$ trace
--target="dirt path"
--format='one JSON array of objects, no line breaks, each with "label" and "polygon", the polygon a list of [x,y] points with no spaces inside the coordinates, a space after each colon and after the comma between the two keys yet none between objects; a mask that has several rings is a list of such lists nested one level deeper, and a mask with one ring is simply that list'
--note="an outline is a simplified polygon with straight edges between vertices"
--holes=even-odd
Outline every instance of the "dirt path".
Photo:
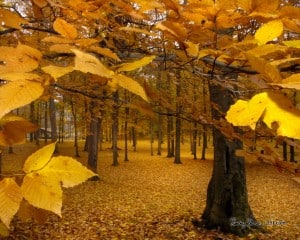
[{"label": "dirt path", "polygon": [[[11,235],[8,239],[37,239],[41,240],[52,239],[92,239],[122,239],[126,240],[167,239],[237,239],[233,236],[223,234],[216,231],[210,231],[203,229],[195,229],[191,223],[192,219],[200,217],[205,205],[207,185],[212,171],[212,161],[193,160],[188,151],[188,145],[182,160],[184,164],[178,165],[172,164],[172,159],[156,156],[151,156],[147,144],[139,145],[137,152],[129,152],[129,162],[123,162],[123,151],[120,151],[120,164],[117,168],[111,166],[111,152],[107,149],[101,152],[99,168],[99,174],[102,179],[98,182],[87,182],[81,185],[65,191],[63,207],[63,219],[51,215],[45,224],[23,223],[14,219]],[[280,173],[273,167],[257,163],[247,164],[247,175],[250,205],[259,222],[265,223],[272,233],[265,235],[259,234],[256,239],[300,239],[300,221],[299,212],[300,200],[299,196],[300,190],[299,184],[293,181],[290,174]],[[20,166],[18,159],[25,152],[17,148],[13,157],[6,154],[4,160],[6,169],[11,164]],[[72,154],[72,144],[64,144],[59,147],[62,155]],[[81,155],[80,161],[86,159],[85,153]]]}]

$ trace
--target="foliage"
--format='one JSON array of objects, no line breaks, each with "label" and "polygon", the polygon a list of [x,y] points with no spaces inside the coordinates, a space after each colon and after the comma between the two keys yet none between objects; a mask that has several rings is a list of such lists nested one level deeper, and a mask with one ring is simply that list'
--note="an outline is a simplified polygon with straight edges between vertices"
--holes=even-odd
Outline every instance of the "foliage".
[{"label": "foliage", "polygon": [[79,184],[96,175],[91,171],[87,169],[74,159],[70,157],[60,156],[51,158],[55,148],[56,143],[52,143],[45,146],[28,157],[24,164],[23,170],[25,174],[21,187],[18,185],[13,178],[4,178],[0,183],[0,200],[2,209],[6,209],[6,211],[0,211],[0,218],[7,228],[8,228],[13,217],[19,209],[21,202],[23,198],[33,206],[53,212],[60,216],[61,216],[62,199],[62,187],[68,188]]}]

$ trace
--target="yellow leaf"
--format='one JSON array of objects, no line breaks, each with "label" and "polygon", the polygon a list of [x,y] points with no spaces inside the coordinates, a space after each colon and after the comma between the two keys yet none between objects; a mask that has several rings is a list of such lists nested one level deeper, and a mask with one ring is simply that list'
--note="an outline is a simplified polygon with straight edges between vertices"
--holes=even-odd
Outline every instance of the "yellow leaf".
[{"label": "yellow leaf", "polygon": [[119,86],[139,96],[145,100],[145,101],[149,101],[147,97],[146,93],[143,87],[135,80],[124,75],[120,74],[115,74],[113,77],[113,82],[116,82],[118,86]]},{"label": "yellow leaf", "polygon": [[70,66],[66,67],[62,67],[50,65],[49,66],[43,67],[42,68],[43,71],[49,74],[56,80],[60,77],[73,71],[74,69],[74,67]]},{"label": "yellow leaf", "polygon": [[63,19],[61,18],[57,18],[53,24],[53,26],[54,30],[64,37],[68,39],[75,39],[77,36],[77,31],[75,27],[71,24],[67,22]]},{"label": "yellow leaf", "polygon": [[71,49],[72,47],[71,45],[67,44],[56,44],[52,45],[49,49],[51,51],[61,53],[72,53]]},{"label": "yellow leaf", "polygon": [[72,49],[76,56],[75,59],[75,69],[85,73],[90,73],[98,75],[104,77],[111,78],[114,74],[114,72],[109,69],[105,66],[94,56],[81,51],[80,50]]},{"label": "yellow leaf", "polygon": [[99,40],[90,38],[91,39],[76,39],[75,42],[76,46],[81,46],[79,47],[84,48],[88,47],[93,44],[99,42]]},{"label": "yellow leaf", "polygon": [[189,55],[193,57],[198,57],[199,51],[199,44],[196,44],[188,41],[184,43],[187,45],[187,49],[186,50],[188,54]]},{"label": "yellow leaf", "polygon": [[62,197],[62,192],[61,185],[56,176],[50,176],[46,175],[46,176],[42,175],[37,172],[33,172],[35,173],[30,173],[25,175],[23,182],[21,186],[22,193],[25,199],[32,205],[36,207],[44,209],[55,213],[61,217]]},{"label": "yellow leaf", "polygon": [[254,130],[258,121],[262,115],[265,110],[266,106],[266,102],[260,100],[259,95],[254,96],[250,101],[239,100],[234,104],[231,106],[226,115],[226,119],[231,123],[236,126],[248,126],[252,129]]},{"label": "yellow leaf", "polygon": [[42,8],[46,6],[47,6],[48,2],[45,0],[33,0],[33,1],[38,7]]},{"label": "yellow leaf", "polygon": [[4,225],[4,223],[0,222],[0,236],[7,237],[8,237],[10,233],[9,232],[9,228]]},{"label": "yellow leaf", "polygon": [[37,68],[39,64],[39,60],[41,59],[42,55],[39,51],[26,45],[19,44],[16,48],[8,47],[0,47],[0,51],[1,53],[0,57],[0,61],[4,63],[0,65],[0,73],[21,72],[29,72]]},{"label": "yellow leaf", "polygon": [[9,115],[6,115],[0,119],[0,145],[7,146],[11,146],[11,145],[24,143],[26,139],[26,133],[32,132],[37,130],[39,128],[38,127],[25,119],[23,117],[11,114],[7,114]]},{"label": "yellow leaf", "polygon": [[18,15],[18,14],[2,8],[0,10],[0,17],[1,25],[6,27],[18,29],[21,29],[21,25],[23,24],[27,24],[29,22],[27,21]]},{"label": "yellow leaf", "polygon": [[60,181],[63,185],[63,187],[69,188],[77,185],[96,175],[95,173],[88,169],[76,160],[70,157],[64,156],[60,156],[56,157],[53,157],[50,162],[46,166],[46,167],[42,169],[39,173],[44,176],[54,177]]},{"label": "yellow leaf", "polygon": [[49,36],[44,38],[43,37],[42,42],[49,42],[57,44],[70,44],[74,42],[73,40],[65,38],[54,36]]},{"label": "yellow leaf", "polygon": [[33,81],[25,80],[20,80],[16,81],[10,82],[2,86],[0,86],[0,103],[1,101],[0,110],[0,118],[12,110],[17,108],[28,104],[40,97],[43,93],[44,89],[41,82],[32,80]]},{"label": "yellow leaf", "polygon": [[289,41],[283,41],[283,43],[287,46],[296,48],[300,48],[300,40],[291,40]]},{"label": "yellow leaf", "polygon": [[276,85],[286,88],[291,88],[300,90],[300,73],[296,74],[293,74],[287,78],[283,79],[281,84],[276,84]]},{"label": "yellow leaf", "polygon": [[272,83],[276,83],[281,82],[281,77],[280,72],[277,67],[273,65],[268,61],[258,57],[256,57],[253,55],[249,53],[245,53],[245,55],[249,62],[251,66],[251,68],[258,72],[263,76],[265,80]]},{"label": "yellow leaf", "polygon": [[10,223],[13,217],[16,213],[18,210],[23,197],[21,191],[20,187],[17,184],[12,178],[6,178],[1,181],[0,182],[0,210],[1,208],[0,214],[0,218],[7,228],[9,228]]},{"label": "yellow leaf", "polygon": [[[229,111],[227,112],[226,119],[234,125],[239,126],[250,126],[253,130],[257,122],[260,119],[270,128],[276,131],[277,135],[284,136],[292,138],[300,139],[300,110],[296,109],[288,98],[278,93],[270,92],[265,92],[256,95],[248,101],[244,101],[240,100],[236,103],[230,107]],[[246,119],[244,121],[240,119]]]},{"label": "yellow leaf", "polygon": [[282,136],[290,137],[291,138],[300,139],[300,111],[294,107],[291,101],[286,97],[278,93],[269,92],[267,97],[269,101],[266,111],[264,115],[263,120],[269,128],[273,128],[277,133],[277,135]]},{"label": "yellow leaf", "polygon": [[276,21],[271,21],[263,25],[257,30],[255,34],[255,38],[259,46],[267,43],[268,42],[273,40],[281,35],[283,31],[283,23],[279,20],[274,20]]},{"label": "yellow leaf", "polygon": [[147,56],[143,58],[133,62],[129,63],[125,63],[118,66],[117,65],[117,70],[118,72],[127,71],[132,71],[142,67],[149,64],[150,63],[154,60],[156,56],[152,55],[153,56]]},{"label": "yellow leaf", "polygon": [[89,49],[89,51],[102,55],[108,57],[117,61],[120,61],[120,59],[117,54],[113,52],[108,48],[103,48],[96,46],[91,46]]},{"label": "yellow leaf", "polygon": [[272,12],[276,11],[279,6],[279,0],[251,0],[252,4],[252,10],[256,10],[254,11],[265,13]]},{"label": "yellow leaf", "polygon": [[148,31],[146,30],[144,30],[139,28],[129,27],[120,27],[119,30],[121,30],[131,32],[139,33],[151,36],[156,36],[156,34]]},{"label": "yellow leaf", "polygon": [[38,171],[42,169],[48,164],[53,153],[55,148],[55,144],[57,143],[52,143],[43,147],[32,154],[27,158],[24,164],[23,169],[24,172],[27,173]]}]

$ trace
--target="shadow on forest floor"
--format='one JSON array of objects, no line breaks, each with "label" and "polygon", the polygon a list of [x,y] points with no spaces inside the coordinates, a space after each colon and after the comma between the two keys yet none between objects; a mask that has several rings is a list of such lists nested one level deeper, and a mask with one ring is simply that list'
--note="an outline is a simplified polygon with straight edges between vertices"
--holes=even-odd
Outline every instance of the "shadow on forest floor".
[{"label": "shadow on forest floor", "polygon": [[[101,180],[96,182],[89,181],[73,188],[64,190],[64,197],[62,215],[61,219],[54,215],[50,215],[45,223],[39,224],[30,222],[24,223],[15,218],[12,223],[11,236],[3,239],[40,239],[74,239],[78,240],[85,239],[108,239],[140,240],[149,239],[239,239],[231,235],[221,233],[216,230],[196,229],[191,223],[193,219],[199,218],[205,206],[207,185],[212,171],[212,149],[208,149],[208,160],[193,160],[189,150],[189,143],[183,146],[181,165],[173,164],[173,159],[168,159],[165,152],[160,156],[150,156],[149,142],[139,142],[136,153],[130,150],[129,155],[129,162],[124,162],[124,150],[120,150],[119,161],[120,165],[116,167],[111,166],[112,160],[110,146],[104,143],[103,151],[99,151],[99,164],[98,169]],[[299,196],[300,190],[299,185],[291,179],[291,174],[278,172],[276,168],[257,162],[247,163],[247,176],[250,205],[258,221],[265,224],[271,233],[264,235],[250,236],[243,239],[300,239],[300,221],[299,212],[300,200]],[[20,169],[26,156],[37,148],[34,144],[29,143],[14,148],[15,154],[3,154],[3,172]],[[73,142],[66,142],[58,146],[61,155],[74,156]],[[87,153],[81,152],[81,157],[77,159],[85,164]],[[278,220],[285,224],[275,224]],[[120,148],[124,149],[121,142]]]}]

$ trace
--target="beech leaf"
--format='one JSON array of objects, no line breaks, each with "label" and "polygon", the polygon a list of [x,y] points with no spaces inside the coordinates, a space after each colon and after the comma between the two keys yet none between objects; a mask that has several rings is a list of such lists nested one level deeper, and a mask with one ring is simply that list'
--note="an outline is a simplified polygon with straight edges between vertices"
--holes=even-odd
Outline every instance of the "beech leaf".
[{"label": "beech leaf", "polygon": [[254,130],[256,123],[260,118],[270,129],[272,129],[280,136],[284,136],[299,139],[300,137],[300,110],[296,109],[288,98],[278,93],[272,92],[264,92],[254,96],[248,101],[239,100],[231,106],[226,115],[226,119],[231,123],[236,126],[249,126]]},{"label": "beech leaf", "polygon": [[127,71],[132,71],[147,65],[152,62],[155,58],[157,56],[151,55],[153,56],[147,56],[143,58],[130,63],[125,63],[118,66],[117,65],[117,70],[118,72]]},{"label": "beech leaf", "polygon": [[37,130],[38,128],[36,125],[30,122],[23,118],[23,117],[11,114],[9,114],[0,119],[0,145],[6,146],[10,146],[16,144],[24,143],[26,139],[26,133],[32,132]]},{"label": "beech leaf", "polygon": [[18,29],[21,29],[21,24],[27,24],[28,22],[24,19],[18,15],[18,14],[2,8],[0,10],[0,15],[1,25],[6,27]]},{"label": "beech leaf", "polygon": [[2,86],[0,86],[0,103],[1,101],[0,110],[0,118],[12,110],[26,105],[37,99],[42,95],[44,91],[44,87],[43,87],[41,82],[33,80],[31,81],[24,79],[20,79],[17,81],[10,82]]},{"label": "beech leaf", "polygon": [[90,54],[80,51],[81,50],[72,49],[76,56],[75,59],[75,70],[78,70],[85,73],[90,73],[98,75],[104,77],[110,78],[113,76],[114,72],[105,66],[94,56]]},{"label": "beech leaf", "polygon": [[37,172],[33,172],[25,175],[23,182],[21,186],[22,193],[25,199],[32,205],[36,207],[44,209],[55,213],[61,217],[62,197],[62,192],[61,185],[56,176],[42,175]]},{"label": "beech leaf", "polygon": [[1,208],[0,214],[0,218],[7,228],[9,228],[10,223],[14,215],[15,215],[19,208],[21,202],[23,198],[20,187],[18,185],[12,178],[6,178],[1,181],[0,182],[0,210]]},{"label": "beech leaf", "polygon": [[54,30],[64,37],[68,39],[75,39],[77,36],[77,31],[75,27],[71,24],[67,22],[61,18],[57,18],[53,24],[53,26]]},{"label": "beech leaf", "polygon": [[49,74],[56,80],[60,77],[73,71],[74,69],[75,68],[71,66],[65,67],[61,67],[52,65],[48,65],[50,66],[42,67],[42,69],[43,71]]},{"label": "beech leaf", "polygon": [[113,83],[117,83],[117,85],[139,96],[145,100],[145,101],[149,101],[147,97],[146,93],[143,87],[135,80],[131,78],[121,74],[115,74],[113,77]]},{"label": "beech leaf", "polygon": [[273,40],[281,35],[283,31],[283,23],[279,20],[273,20],[275,21],[271,21],[263,25],[257,30],[255,34],[255,38],[259,46],[267,43],[268,42]]},{"label": "beech leaf", "polygon": [[51,143],[41,148],[29,156],[26,160],[23,167],[23,171],[26,173],[31,173],[29,172],[37,171],[43,169],[50,160],[51,157],[55,149],[55,144],[57,143]]},{"label": "beech leaf", "polygon": [[60,181],[63,185],[63,187],[69,188],[77,185],[96,175],[95,173],[88,169],[76,160],[70,157],[64,156],[60,156],[56,157],[53,157],[47,166],[38,172],[44,176],[48,176],[49,178],[54,177]]}]

